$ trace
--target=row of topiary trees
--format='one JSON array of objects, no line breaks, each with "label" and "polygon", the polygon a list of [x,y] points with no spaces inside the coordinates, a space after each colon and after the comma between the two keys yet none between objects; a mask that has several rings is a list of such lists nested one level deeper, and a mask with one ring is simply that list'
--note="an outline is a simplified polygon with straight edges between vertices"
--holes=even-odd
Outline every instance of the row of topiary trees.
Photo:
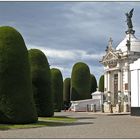
[{"label": "row of topiary trees", "polygon": [[[89,99],[91,98],[91,93],[95,92],[97,88],[97,82],[95,76],[92,74],[90,74],[90,70],[87,64],[86,64],[82,62],[75,63],[72,69],[71,78],[67,78],[64,80],[64,84],[63,97],[64,103],[67,107],[70,103],[70,101],[80,100]],[[103,74],[100,78],[99,83],[99,90],[103,92],[104,90],[104,77]]]},{"label": "row of topiary trees", "polygon": [[54,115],[54,111],[60,111],[62,107],[63,93],[63,79],[60,70],[54,68],[50,69],[48,61],[44,53],[37,49],[31,49],[28,51],[25,44],[23,39],[20,33],[13,28],[8,26],[3,26],[5,27],[0,27],[0,123],[12,123],[16,124],[20,123],[20,124],[36,122],[38,119],[38,117],[49,117]]},{"label": "row of topiary trees", "polygon": [[54,111],[61,111],[62,107],[63,99],[63,91],[65,92],[64,101],[69,103],[71,99],[72,100],[88,99],[92,96],[90,94],[96,90],[97,84],[95,76],[90,74],[89,67],[85,64],[81,62],[74,65],[71,78],[72,79],[68,78],[64,80],[64,89],[63,86],[63,80],[62,75],[59,69],[54,68],[50,69],[50,68],[47,58],[43,52],[37,49],[31,49],[28,51],[25,44],[23,39],[20,33],[13,28],[8,26],[3,26],[5,27],[0,27],[0,123],[30,123],[38,121],[38,117],[49,117],[54,115]]},{"label": "row of topiary trees", "polygon": [[20,33],[13,28],[11,27],[3,26],[5,27],[0,27],[0,123],[27,123],[36,122],[37,120],[37,114],[34,102],[33,94],[32,89],[32,82],[30,70],[30,66],[28,56],[28,52],[26,46],[22,37]]},{"label": "row of topiary trees", "polygon": [[43,116],[41,117],[48,116],[53,116],[53,98],[51,92],[51,72],[50,70],[48,61],[44,53],[41,51],[37,49],[33,49],[29,50],[29,58],[31,70],[32,82],[33,91],[34,95],[35,103],[37,111],[38,116]]}]

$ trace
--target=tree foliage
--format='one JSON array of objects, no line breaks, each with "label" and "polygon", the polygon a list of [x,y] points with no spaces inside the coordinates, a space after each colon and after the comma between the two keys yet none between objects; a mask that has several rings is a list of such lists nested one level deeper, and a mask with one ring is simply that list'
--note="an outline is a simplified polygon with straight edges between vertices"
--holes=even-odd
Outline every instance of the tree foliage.
[{"label": "tree foliage", "polygon": [[76,63],[73,67],[71,77],[71,100],[78,100],[89,99],[91,98],[91,94],[90,90],[91,86],[90,77],[90,71],[88,65],[82,62],[80,62]]},{"label": "tree foliage", "polygon": [[54,112],[53,105],[53,96],[51,90],[51,74],[49,64],[47,59],[44,53],[41,51],[37,49],[31,49],[27,52],[29,52],[30,64],[31,67],[32,81],[33,88],[35,101],[38,114],[38,116],[46,117],[53,116]]},{"label": "tree foliage", "polygon": [[95,92],[97,88],[97,82],[95,77],[92,73],[91,76],[91,93]]},{"label": "tree foliage", "polygon": [[99,91],[104,92],[104,75],[102,75],[99,80]]},{"label": "tree foliage", "polygon": [[63,97],[64,105],[65,103],[68,107],[70,103],[70,83],[71,79],[70,78],[66,78],[63,83]]},{"label": "tree foliage", "polygon": [[8,26],[2,26],[4,27],[0,27],[0,123],[29,123],[36,122],[37,120],[37,115],[35,106],[33,98],[32,86],[31,79],[29,62],[28,57],[28,52],[23,39],[20,33],[13,28]]},{"label": "tree foliage", "polygon": [[63,78],[60,70],[55,68],[52,68],[51,71],[51,78],[52,92],[54,96],[54,107],[55,111],[61,111],[63,102]]}]

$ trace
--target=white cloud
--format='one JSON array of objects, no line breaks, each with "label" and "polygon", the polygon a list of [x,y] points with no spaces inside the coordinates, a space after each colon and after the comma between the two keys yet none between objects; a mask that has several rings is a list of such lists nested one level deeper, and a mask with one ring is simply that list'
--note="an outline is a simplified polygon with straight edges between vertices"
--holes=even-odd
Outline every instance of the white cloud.
[{"label": "white cloud", "polygon": [[[51,60],[50,64],[51,68],[57,68],[62,72],[63,78],[70,77],[71,77],[71,73],[73,65],[79,61],[81,61],[87,63],[90,69],[91,73],[95,75],[97,79],[98,80],[100,76],[103,72],[103,67],[101,66],[96,66],[94,63],[96,60],[98,64],[105,52],[97,54],[88,53],[84,50],[75,50],[77,49],[69,50],[60,50],[48,48],[47,49],[44,47],[40,46],[28,45],[28,49],[30,49],[34,48],[39,49],[47,56],[49,62]],[[90,63],[88,63],[89,59],[92,62]],[[63,64],[66,63],[65,65]],[[92,63],[92,65],[90,64]]]},{"label": "white cloud", "polygon": [[89,54],[85,51],[87,50],[75,50],[77,49],[70,50],[66,50],[62,49],[64,50],[59,49],[61,50],[54,49],[43,47],[31,45],[28,45],[28,48],[36,48],[42,50],[47,57],[58,59],[72,60],[76,60],[80,58],[83,60],[87,60],[91,59],[93,60],[97,60],[101,59],[104,54],[104,52],[101,52],[97,54]]}]

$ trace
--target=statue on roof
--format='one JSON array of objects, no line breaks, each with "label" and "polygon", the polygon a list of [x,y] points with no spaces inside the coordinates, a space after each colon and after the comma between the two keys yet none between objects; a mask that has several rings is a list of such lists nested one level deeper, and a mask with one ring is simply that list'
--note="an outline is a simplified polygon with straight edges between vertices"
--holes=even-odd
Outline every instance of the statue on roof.
[{"label": "statue on roof", "polygon": [[133,14],[134,8],[130,11],[130,12],[125,14],[127,18],[126,23],[127,21],[128,28],[129,30],[133,28],[132,21],[131,19]]}]

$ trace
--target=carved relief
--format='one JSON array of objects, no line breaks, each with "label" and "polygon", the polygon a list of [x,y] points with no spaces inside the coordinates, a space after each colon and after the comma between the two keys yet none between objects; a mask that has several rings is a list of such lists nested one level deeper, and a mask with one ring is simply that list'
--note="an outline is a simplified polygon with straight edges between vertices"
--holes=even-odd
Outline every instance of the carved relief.
[{"label": "carved relief", "polygon": [[110,52],[106,58],[106,60],[110,60],[115,57],[113,56]]},{"label": "carved relief", "polygon": [[118,56],[117,58],[116,54],[112,53],[114,52],[110,52],[106,54],[107,55],[103,57],[103,60],[104,62],[114,60],[118,60]]},{"label": "carved relief", "polygon": [[108,63],[109,68],[112,68],[117,66],[117,62],[115,62],[111,61],[113,62]]}]

